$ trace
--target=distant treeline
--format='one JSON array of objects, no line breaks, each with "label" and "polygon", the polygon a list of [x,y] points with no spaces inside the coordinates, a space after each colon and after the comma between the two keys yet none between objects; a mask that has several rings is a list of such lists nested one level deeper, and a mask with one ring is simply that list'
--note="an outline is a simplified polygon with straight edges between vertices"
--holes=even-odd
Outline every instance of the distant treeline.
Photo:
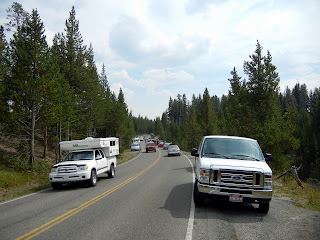
[{"label": "distant treeline", "polygon": [[241,78],[234,67],[229,78],[230,88],[228,95],[224,95],[220,98],[216,96],[210,96],[207,87],[202,96],[192,96],[191,102],[187,100],[185,94],[178,95],[176,99],[170,98],[167,111],[163,113],[161,117],[151,120],[142,117],[134,118],[135,131],[142,133],[152,132],[159,135],[161,139],[178,144],[183,150],[190,151],[192,147],[197,147],[203,135],[233,135],[253,138],[259,141],[263,151],[273,154],[274,160],[271,164],[272,168],[277,171],[287,170],[293,165],[302,166],[299,174],[303,179],[312,178],[320,179],[320,89],[316,88],[312,91],[308,91],[305,84],[298,84],[292,89],[287,88],[284,92],[280,94],[279,85],[280,79],[272,62],[272,56],[268,50],[266,57],[262,55],[262,46],[257,42],[255,51],[248,61],[244,61],[243,71],[247,76],[247,81]]},{"label": "distant treeline", "polygon": [[[20,142],[19,153],[27,155],[32,166],[35,155],[35,140],[41,140],[43,144],[43,157],[46,158],[49,139],[53,144],[49,144],[58,148],[58,142],[62,140],[81,139],[88,136],[97,137],[115,136],[120,138],[120,144],[127,147],[131,139],[135,135],[132,116],[128,111],[121,88],[117,96],[110,89],[106,74],[105,66],[103,65],[101,74],[98,73],[94,59],[94,54],[92,44],[88,47],[84,45],[74,7],[71,9],[69,17],[65,22],[64,32],[55,34],[51,47],[49,47],[46,38],[44,25],[37,10],[32,10],[31,14],[24,10],[21,4],[15,2],[7,10],[7,24],[0,26],[0,125],[1,134],[12,138],[16,141]],[[6,33],[13,37],[7,42]],[[56,148],[57,158],[60,152]]]}]

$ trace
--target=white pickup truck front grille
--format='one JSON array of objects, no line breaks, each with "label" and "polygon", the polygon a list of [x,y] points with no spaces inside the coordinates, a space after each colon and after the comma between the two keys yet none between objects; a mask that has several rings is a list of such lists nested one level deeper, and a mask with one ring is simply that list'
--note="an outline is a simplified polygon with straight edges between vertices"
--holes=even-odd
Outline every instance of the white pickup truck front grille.
[{"label": "white pickup truck front grille", "polygon": [[60,166],[57,168],[57,172],[60,173],[73,173],[77,172],[77,167],[75,166]]}]

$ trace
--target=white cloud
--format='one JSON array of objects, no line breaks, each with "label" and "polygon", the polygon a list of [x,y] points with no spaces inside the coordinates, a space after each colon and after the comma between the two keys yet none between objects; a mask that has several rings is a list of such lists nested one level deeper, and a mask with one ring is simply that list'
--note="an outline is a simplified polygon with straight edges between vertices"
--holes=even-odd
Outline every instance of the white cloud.
[{"label": "white cloud", "polygon": [[127,71],[125,70],[123,70],[119,72],[114,72],[109,75],[109,77],[110,81],[115,82],[119,82],[123,83],[136,87],[143,87],[143,84],[139,81],[134,79],[129,76]]},{"label": "white cloud", "polygon": [[306,84],[307,88],[310,92],[311,89],[312,91],[316,88],[320,88],[320,74],[316,73],[312,73],[310,74],[294,78],[287,78],[283,80],[280,81],[280,91],[282,92],[288,87],[289,89],[293,89],[294,88],[296,84]]},{"label": "white cloud", "polygon": [[[285,0],[280,1],[264,0],[253,1],[249,0],[234,1],[228,0],[181,0],[177,1],[167,0],[108,1],[98,0],[93,1],[59,0],[46,1],[34,0],[22,0],[21,5],[29,12],[34,8],[38,9],[41,18],[44,23],[49,44],[55,33],[64,32],[65,22],[73,5],[74,5],[80,25],[80,30],[85,45],[93,44],[95,59],[99,72],[104,62],[108,81],[117,95],[121,86],[128,105],[135,114],[141,113],[155,117],[155,113],[160,116],[167,106],[168,98],[185,93],[190,98],[192,94],[202,94],[206,86],[212,96],[228,92],[230,72],[235,65],[241,77],[246,78],[242,71],[244,60],[249,60],[249,55],[254,54],[257,39],[262,46],[264,56],[269,49],[279,73],[281,89],[287,85],[291,88],[298,82],[307,84],[309,90],[319,85],[320,53],[320,29],[317,24],[320,20],[320,0],[295,1]],[[5,1],[0,12],[0,25],[5,22],[6,9],[11,5],[13,1]]]},{"label": "white cloud", "polygon": [[111,91],[115,93],[117,97],[120,91],[120,87],[121,88],[125,98],[125,100],[127,103],[131,101],[134,95],[134,91],[131,89],[124,87],[121,83],[117,82],[113,84],[110,87]]},{"label": "white cloud", "polygon": [[146,79],[151,79],[162,84],[167,85],[178,84],[176,83],[192,84],[194,81],[194,76],[182,70],[180,71],[173,71],[169,69],[151,69],[144,72],[143,75]]},{"label": "white cloud", "polygon": [[209,39],[199,36],[194,35],[190,36],[186,36],[178,33],[167,37],[166,29],[158,30],[150,24],[142,23],[138,19],[128,16],[122,16],[120,20],[112,27],[110,34],[110,46],[119,56],[127,61],[136,63],[137,64],[142,64],[147,67],[173,67],[189,63],[200,56],[207,53],[210,45]]},{"label": "white cloud", "polygon": [[225,0],[188,0],[190,1],[186,2],[185,7],[187,14],[208,13],[207,12],[211,5],[220,5],[227,1]]}]

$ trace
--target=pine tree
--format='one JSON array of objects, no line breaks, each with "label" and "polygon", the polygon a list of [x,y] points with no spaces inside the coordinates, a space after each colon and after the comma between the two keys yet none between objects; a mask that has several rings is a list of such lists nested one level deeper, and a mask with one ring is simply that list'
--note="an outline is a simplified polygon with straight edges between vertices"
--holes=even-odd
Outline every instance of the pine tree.
[{"label": "pine tree", "polygon": [[20,27],[14,35],[14,39],[11,41],[12,61],[12,77],[7,84],[11,97],[8,101],[12,102],[11,109],[12,113],[12,117],[17,126],[27,134],[30,141],[30,163],[32,166],[34,159],[34,144],[37,118],[40,118],[39,112],[43,104],[43,99],[47,89],[46,78],[46,65],[48,49],[46,38],[44,34],[44,26],[37,11],[38,10],[33,10],[31,16],[26,19],[26,23]]},{"label": "pine tree", "polygon": [[84,75],[84,79],[82,89],[86,89],[80,95],[82,106],[80,106],[82,110],[81,116],[82,118],[82,124],[86,127],[87,131],[87,136],[91,136],[94,137],[96,133],[96,126],[101,126],[104,120],[104,113],[101,108],[103,101],[103,89],[99,82],[99,77],[94,60],[93,48],[91,44],[85,54],[86,64]]},{"label": "pine tree", "polygon": [[197,148],[200,142],[202,136],[201,132],[202,134],[201,128],[198,122],[197,117],[195,106],[191,106],[190,111],[188,118],[186,129],[186,135],[185,135],[187,139],[187,147],[188,149]]},{"label": "pine tree", "polygon": [[244,73],[248,75],[248,80],[246,84],[248,92],[248,98],[251,109],[255,114],[256,118],[259,122],[263,122],[266,117],[272,115],[277,102],[277,94],[279,90],[279,82],[280,80],[276,71],[276,67],[272,63],[272,59],[271,55],[269,51],[267,52],[267,56],[262,56],[262,48],[259,42],[257,42],[255,53],[249,56],[252,61],[244,61]]},{"label": "pine tree", "polygon": [[25,24],[25,20],[26,21],[28,17],[28,13],[24,10],[21,4],[16,2],[13,2],[12,6],[6,10],[8,23],[4,24],[8,27],[7,28],[6,30],[10,32],[13,29],[18,30],[18,28]]},{"label": "pine tree", "polygon": [[227,124],[227,134],[231,135],[242,136],[247,135],[250,130],[250,125],[251,113],[248,109],[247,100],[247,90],[245,84],[241,79],[235,68],[230,72],[233,78],[228,79],[230,83],[230,88],[228,97],[226,110]]},{"label": "pine tree", "polygon": [[246,124],[251,123],[248,126],[248,136],[258,140],[263,150],[274,154],[275,160],[272,164],[277,166],[280,169],[286,168],[293,162],[282,153],[285,148],[288,151],[288,145],[291,150],[296,149],[299,145],[298,141],[293,135],[294,127],[290,124],[286,124],[285,119],[283,115],[278,101],[279,81],[278,73],[276,72],[276,68],[272,63],[272,58],[269,50],[266,57],[262,55],[262,48],[259,42],[257,42],[255,53],[249,56],[252,61],[244,61],[244,71],[248,76],[248,80],[245,85],[247,93],[245,98],[243,98],[249,108],[248,113],[249,118]]},{"label": "pine tree", "polygon": [[86,48],[83,44],[83,40],[79,28],[79,20],[76,19],[76,12],[74,6],[73,6],[70,12],[69,17],[65,24],[66,26],[65,30],[66,32],[66,36],[64,41],[66,45],[65,44],[66,50],[65,48],[66,67],[64,71],[65,76],[68,80],[71,87],[77,93],[81,92],[83,88],[83,75],[85,62],[84,55]]},{"label": "pine tree", "polygon": [[65,27],[66,35],[61,34],[56,36],[56,40],[59,42],[59,50],[62,55],[59,59],[61,72],[63,73],[65,79],[67,79],[73,92],[71,101],[75,104],[72,107],[72,113],[66,127],[66,139],[70,140],[74,138],[82,138],[88,135],[89,122],[83,123],[84,114],[86,111],[86,99],[87,95],[86,72],[86,67],[85,56],[86,46],[83,45],[83,40],[79,28],[79,22],[76,18],[76,14],[74,6],[73,6],[69,14],[69,18],[65,21]]},{"label": "pine tree", "polygon": [[[127,106],[125,102],[124,95],[122,89],[120,88],[117,100],[115,107],[115,111],[116,113],[114,116],[114,126],[116,126],[116,130],[117,136],[119,136],[123,141],[125,138],[125,129],[127,117],[128,109],[127,111]],[[122,141],[120,146],[125,146],[122,144],[129,144],[127,143]]]},{"label": "pine tree", "polygon": [[217,127],[217,121],[213,108],[213,104],[210,97],[208,89],[206,88],[203,95],[203,99],[201,103],[202,127],[204,134],[205,135],[209,135],[216,134],[217,130],[216,125]]},{"label": "pine tree", "polygon": [[6,122],[8,114],[8,108],[5,95],[6,95],[5,86],[5,81],[9,76],[9,53],[8,44],[6,40],[6,36],[5,35],[3,26],[0,26],[0,111],[1,119],[0,123],[2,122]]},{"label": "pine tree", "polygon": [[104,114],[101,114],[104,119],[102,123],[103,126],[101,127],[102,133],[103,131],[102,136],[108,136],[110,133],[110,128],[111,130],[110,123],[113,121],[111,120],[112,114],[112,98],[113,98],[112,94],[106,74],[105,65],[103,64],[101,73],[99,76],[99,80],[100,84],[103,89],[102,98],[103,103],[102,104],[103,108],[99,110]]},{"label": "pine tree", "polygon": [[312,128],[311,149],[312,154],[311,156],[312,162],[310,165],[310,173],[308,176],[320,180],[320,88],[315,88],[313,92],[310,93],[310,112],[312,119],[312,125],[311,130]]}]

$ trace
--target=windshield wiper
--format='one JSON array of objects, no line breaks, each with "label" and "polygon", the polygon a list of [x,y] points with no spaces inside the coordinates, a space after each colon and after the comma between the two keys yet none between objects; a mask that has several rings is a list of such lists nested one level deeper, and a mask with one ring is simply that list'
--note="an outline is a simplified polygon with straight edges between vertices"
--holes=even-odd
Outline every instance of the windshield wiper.
[{"label": "windshield wiper", "polygon": [[214,153],[206,153],[204,154],[205,156],[210,155],[220,156],[224,158],[229,159],[229,157],[225,156],[225,155],[213,152]]},{"label": "windshield wiper", "polygon": [[259,161],[259,160],[251,156],[246,155],[242,155],[238,154],[240,155],[233,155],[231,156],[240,157],[245,157],[243,158],[239,158],[242,160],[252,160]]}]

